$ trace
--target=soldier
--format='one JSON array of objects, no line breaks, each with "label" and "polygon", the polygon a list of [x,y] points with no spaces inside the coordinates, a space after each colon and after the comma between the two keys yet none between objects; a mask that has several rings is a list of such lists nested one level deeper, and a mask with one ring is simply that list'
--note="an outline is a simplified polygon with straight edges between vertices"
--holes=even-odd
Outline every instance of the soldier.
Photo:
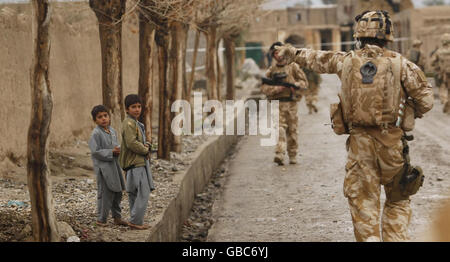
[{"label": "soldier", "polygon": [[[439,99],[441,102],[441,104],[445,104],[447,99],[447,90],[444,90],[444,86],[442,86],[442,76],[439,71],[440,71],[438,66],[436,63],[433,67],[433,63],[431,61],[431,65],[432,67],[434,72],[434,76],[433,76],[435,84],[439,91]],[[437,46],[430,54],[430,56],[433,60],[433,57],[436,52],[439,48],[439,46]]]},{"label": "soldier", "polygon": [[426,62],[426,58],[422,51],[421,50],[422,41],[421,41],[417,39],[412,42],[412,47],[408,52],[407,57],[410,61],[414,63],[421,68],[422,71],[426,70],[425,69]]},{"label": "soldier", "polygon": [[450,114],[450,105],[449,101],[450,89],[450,34],[447,33],[441,36],[442,47],[437,50],[433,55],[431,59],[431,65],[435,70],[436,74],[439,74],[442,80],[441,84],[439,88],[440,92],[440,99],[443,104],[444,102],[443,112],[449,114]]},{"label": "soldier", "polygon": [[[283,165],[284,156],[287,150],[290,164],[296,164],[297,162],[296,158],[298,150],[298,106],[297,102],[301,99],[303,91],[281,86],[266,85],[264,83],[261,87],[261,91],[266,95],[269,100],[279,100],[279,139],[276,148],[276,154],[274,161],[279,165]],[[301,88],[307,88],[308,84],[306,76],[297,64],[293,63],[286,63],[286,61],[277,55],[277,51],[275,50],[275,46],[282,46],[282,42],[276,42],[271,46],[270,51],[273,58],[275,59],[276,63],[269,68],[266,74],[267,78],[273,78],[274,75],[279,74],[286,74],[285,82],[293,84]]]},{"label": "soldier", "polygon": [[321,76],[313,71],[307,69],[303,69],[307,77],[308,83],[309,83],[308,90],[306,93],[305,98],[306,104],[308,108],[309,114],[316,113],[318,112],[318,108],[317,108],[316,104],[318,100],[319,87],[321,80]]},{"label": "soldier", "polygon": [[[417,66],[399,54],[385,48],[386,44],[394,40],[392,23],[386,11],[367,11],[355,17],[356,25],[354,37],[358,40],[359,50],[348,52],[320,51],[308,49],[297,49],[291,46],[277,47],[279,54],[289,62],[295,61],[299,65],[313,70],[318,73],[336,73],[343,83],[339,95],[340,103],[331,105],[331,115],[333,130],[338,134],[349,134],[346,145],[348,153],[343,191],[348,200],[354,228],[354,233],[357,241],[404,241],[409,239],[407,231],[411,216],[411,212],[409,195],[414,194],[420,186],[423,178],[420,168],[411,168],[404,139],[405,131],[413,128],[414,118],[421,116],[433,107],[433,93],[422,70]],[[386,195],[381,221],[382,230],[380,233],[380,203],[381,185],[383,185]]]}]

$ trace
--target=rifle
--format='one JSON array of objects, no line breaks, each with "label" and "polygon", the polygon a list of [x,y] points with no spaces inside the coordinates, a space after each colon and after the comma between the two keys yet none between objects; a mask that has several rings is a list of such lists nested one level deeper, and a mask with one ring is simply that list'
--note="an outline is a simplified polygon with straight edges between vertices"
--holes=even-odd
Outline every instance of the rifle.
[{"label": "rifle", "polygon": [[288,88],[292,88],[296,90],[308,90],[305,88],[301,88],[293,84],[286,82],[284,82],[284,80],[287,76],[287,74],[285,73],[275,73],[272,78],[273,79],[267,78],[262,77],[262,84],[264,84],[274,86],[283,86]]}]

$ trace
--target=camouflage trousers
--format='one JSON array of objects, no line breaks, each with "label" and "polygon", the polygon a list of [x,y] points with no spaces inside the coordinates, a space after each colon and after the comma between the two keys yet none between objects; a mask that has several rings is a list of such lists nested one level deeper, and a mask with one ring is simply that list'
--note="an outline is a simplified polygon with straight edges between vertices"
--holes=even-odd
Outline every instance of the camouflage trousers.
[{"label": "camouflage trousers", "polygon": [[310,115],[313,111],[317,113],[317,109],[316,104],[318,100],[318,95],[319,91],[318,87],[313,87],[311,84],[305,96],[305,101],[308,108]]},{"label": "camouflage trousers", "polygon": [[411,216],[410,200],[405,200],[393,202],[387,197],[383,208],[381,220],[381,236],[380,233],[380,203],[381,185],[384,185],[384,189],[387,195],[392,189],[390,183],[395,175],[401,171],[404,162],[402,153],[403,147],[401,140],[390,147],[386,147],[377,140],[365,132],[353,132],[347,140],[348,156],[347,163],[345,167],[346,173],[344,184],[344,194],[348,199],[354,230],[355,237],[357,241],[408,241],[408,228]]},{"label": "camouflage trousers", "polygon": [[294,101],[290,102],[279,102],[279,139],[277,144],[275,153],[283,159],[287,148],[288,157],[295,158],[297,154],[298,150],[298,106],[297,102]]},{"label": "camouflage trousers", "polygon": [[449,102],[450,94],[450,76],[446,76],[448,77],[444,77],[444,80],[439,89],[439,96],[442,104],[444,104],[443,111],[445,113],[450,114],[450,100]]}]

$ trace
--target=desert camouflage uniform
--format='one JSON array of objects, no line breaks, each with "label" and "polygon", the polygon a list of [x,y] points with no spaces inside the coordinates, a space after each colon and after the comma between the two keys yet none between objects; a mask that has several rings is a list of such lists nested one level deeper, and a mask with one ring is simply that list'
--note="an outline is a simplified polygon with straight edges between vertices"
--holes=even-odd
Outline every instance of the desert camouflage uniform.
[{"label": "desert camouflage uniform", "polygon": [[304,69],[304,71],[307,77],[309,85],[305,97],[306,104],[308,108],[310,114],[313,112],[318,112],[318,109],[316,104],[318,101],[319,86],[321,81],[321,79],[320,75],[310,70]]},{"label": "desert camouflage uniform", "polygon": [[431,65],[439,76],[439,78],[443,80],[440,84],[439,89],[439,97],[441,101],[444,105],[443,110],[444,113],[450,114],[450,104],[449,100],[450,96],[450,75],[445,73],[444,72],[442,68],[440,68],[439,63],[440,58],[441,60],[440,53],[445,49],[450,49],[450,43],[449,43],[438,49],[434,53],[431,58]]},{"label": "desert camouflage uniform", "polygon": [[[407,58],[409,59],[413,62],[418,66],[419,66],[422,71],[426,70],[425,69],[426,61],[426,57],[422,51],[421,52],[420,46],[414,46],[409,50],[407,54]],[[413,57],[412,53],[417,53],[419,54],[418,61],[413,61],[410,59]]]},{"label": "desert camouflage uniform", "polygon": [[[404,162],[402,152],[403,148],[401,138],[405,132],[399,128],[391,126],[387,130],[388,134],[383,134],[379,127],[353,127],[350,131],[350,135],[347,141],[348,158],[346,166],[346,176],[344,182],[344,194],[348,199],[354,227],[354,233],[357,241],[380,241],[381,238],[385,241],[401,241],[408,240],[407,229],[411,218],[410,199],[394,202],[387,197],[382,214],[382,232],[381,237],[379,222],[380,214],[380,199],[381,185],[384,185],[385,193],[391,190],[390,183],[395,175],[402,169]],[[318,73],[335,73],[342,79],[343,60],[351,53],[328,51],[319,51],[308,49],[297,49],[290,47],[283,47],[285,51],[283,55],[289,57],[302,67],[311,69]],[[414,99],[417,113],[422,114],[430,110],[433,105],[433,95],[431,87],[428,83],[424,74],[417,65],[401,57],[401,84],[408,94]],[[384,53],[386,49],[371,45],[368,45],[362,49],[362,53],[380,55]]]},{"label": "desert camouflage uniform", "polygon": [[[298,151],[298,105],[297,103],[301,98],[305,91],[295,90],[288,88],[284,88],[280,93],[277,86],[262,85],[261,90],[267,97],[270,100],[280,100],[279,105],[279,139],[277,144],[275,154],[282,160],[283,160],[286,150],[290,159],[294,162]],[[275,64],[269,68],[266,75],[270,79],[274,73],[286,73],[287,75],[285,82],[291,83],[303,88],[307,88],[308,82],[305,74],[301,68],[295,63],[290,63],[292,64],[282,66]]]}]

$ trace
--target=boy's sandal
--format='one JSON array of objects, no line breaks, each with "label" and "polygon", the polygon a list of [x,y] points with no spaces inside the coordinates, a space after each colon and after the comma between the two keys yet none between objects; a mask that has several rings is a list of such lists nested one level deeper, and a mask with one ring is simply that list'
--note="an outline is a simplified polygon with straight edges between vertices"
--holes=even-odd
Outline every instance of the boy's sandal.
[{"label": "boy's sandal", "polygon": [[108,226],[107,225],[107,223],[103,223],[103,222],[96,221],[96,225],[102,227]]},{"label": "boy's sandal", "polygon": [[145,225],[137,225],[130,223],[128,223],[128,224],[131,229],[142,230],[149,229],[150,227],[151,226]]}]

